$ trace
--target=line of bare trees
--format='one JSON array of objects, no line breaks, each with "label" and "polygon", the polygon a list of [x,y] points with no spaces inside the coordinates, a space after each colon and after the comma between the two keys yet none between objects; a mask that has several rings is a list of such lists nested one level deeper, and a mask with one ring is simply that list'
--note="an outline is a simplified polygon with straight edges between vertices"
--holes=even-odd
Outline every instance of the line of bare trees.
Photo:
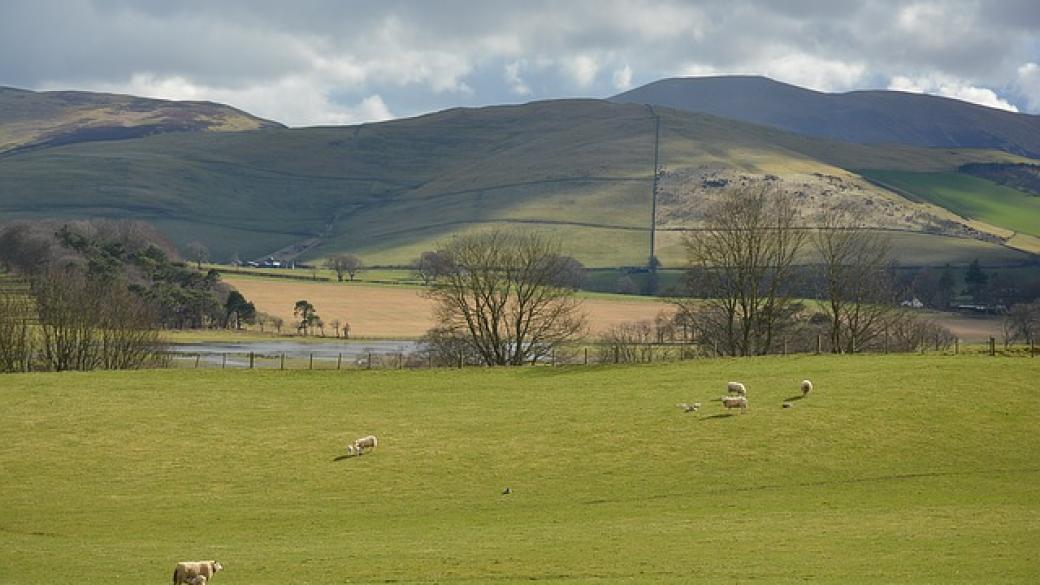
[{"label": "line of bare trees", "polygon": [[129,369],[159,365],[165,362],[164,349],[153,308],[124,286],[90,279],[79,272],[71,270],[34,274],[26,289],[7,289],[0,293],[0,371],[11,372],[39,369],[54,371],[109,369]]},{"label": "line of bare trees", "polygon": [[[689,296],[676,301],[678,319],[700,344],[722,355],[743,356],[804,350],[816,335],[826,335],[826,349],[835,353],[850,353],[881,347],[894,351],[919,347],[925,337],[940,345],[952,343],[952,335],[933,324],[909,315],[898,303],[890,238],[880,231],[864,228],[848,210],[841,208],[826,209],[815,218],[816,229],[806,230],[791,195],[767,183],[751,184],[730,190],[704,210],[704,228],[685,238],[690,267],[687,277]],[[798,291],[806,291],[806,279],[815,284],[813,294],[820,302],[794,298]],[[797,268],[796,262],[811,266],[809,270]]]}]

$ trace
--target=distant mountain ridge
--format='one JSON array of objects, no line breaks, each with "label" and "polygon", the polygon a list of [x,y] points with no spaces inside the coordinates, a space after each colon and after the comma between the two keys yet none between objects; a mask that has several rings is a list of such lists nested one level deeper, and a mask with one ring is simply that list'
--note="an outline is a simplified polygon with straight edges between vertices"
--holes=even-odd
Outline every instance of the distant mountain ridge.
[{"label": "distant mountain ridge", "polygon": [[1017,260],[1025,255],[1003,244],[1015,232],[982,225],[862,180],[855,169],[882,169],[913,172],[953,172],[966,163],[1027,162],[1005,152],[860,145],[822,139],[704,114],[600,100],[557,100],[520,105],[453,109],[414,118],[355,126],[273,129],[257,132],[173,132],[125,140],[94,141],[10,152],[0,157],[0,209],[3,220],[93,217],[142,219],[152,222],[180,245],[195,239],[208,245],[214,259],[269,256],[315,260],[340,251],[355,252],[371,265],[403,265],[454,234],[504,225],[560,235],[567,252],[589,266],[642,266],[651,250],[667,267],[683,264],[683,231],[697,227],[703,207],[731,185],[755,181],[775,181],[796,196],[808,226],[819,209],[838,204],[855,206],[866,225],[898,234],[906,262],[948,262],[978,257]]},{"label": "distant mountain ridge", "polygon": [[761,77],[745,76],[666,78],[609,98],[613,102],[648,104],[707,114],[775,127],[801,134],[864,144],[897,144],[926,147],[995,149],[1032,158],[1040,158],[1040,116],[1009,112],[942,97],[893,91],[856,91],[845,93],[823,93]]},{"label": "distant mountain ridge", "polygon": [[86,142],[134,138],[174,132],[231,132],[273,128],[285,128],[282,124],[263,119],[226,105],[200,101],[173,101],[114,94],[74,91],[55,91],[39,92],[0,86],[0,153]]}]

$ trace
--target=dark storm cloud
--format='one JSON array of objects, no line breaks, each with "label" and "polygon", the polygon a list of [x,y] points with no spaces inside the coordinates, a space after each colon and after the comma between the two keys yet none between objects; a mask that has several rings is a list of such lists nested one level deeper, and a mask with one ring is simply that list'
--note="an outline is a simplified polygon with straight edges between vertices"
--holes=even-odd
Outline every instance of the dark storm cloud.
[{"label": "dark storm cloud", "polygon": [[455,105],[474,105],[566,96],[604,96],[666,76],[739,73],[761,74],[828,92],[879,86],[935,93],[1000,107],[1040,112],[1040,13],[1034,0],[862,1],[795,0],[776,2],[761,0],[686,2],[662,0],[406,1],[184,1],[76,0],[59,2],[11,0],[0,3],[0,84],[37,88],[70,87],[222,101],[292,124],[345,123],[425,112]]}]

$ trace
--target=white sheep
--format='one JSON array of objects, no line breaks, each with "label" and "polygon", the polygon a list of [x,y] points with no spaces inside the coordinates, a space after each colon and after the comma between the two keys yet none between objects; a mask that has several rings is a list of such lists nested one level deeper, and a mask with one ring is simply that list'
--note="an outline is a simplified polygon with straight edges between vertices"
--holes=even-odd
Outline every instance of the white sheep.
[{"label": "white sheep", "polygon": [[801,382],[800,386],[803,396],[807,396],[811,392],[813,388],[812,381],[806,379]]},{"label": "white sheep", "polygon": [[746,396],[731,396],[727,395],[720,398],[720,400],[725,408],[729,409],[732,408],[740,408],[742,413],[748,409],[748,402]]},{"label": "white sheep", "polygon": [[729,382],[727,385],[727,392],[731,394],[737,394],[735,395],[746,397],[747,395],[746,387],[742,383],[738,382]]},{"label": "white sheep", "polygon": [[365,449],[373,449],[377,447],[378,441],[374,435],[370,435],[354,440],[353,447],[357,455],[362,455]]},{"label": "white sheep", "polygon": [[[210,578],[217,572],[223,570],[223,565],[218,561],[196,561],[194,562],[179,562],[176,566],[173,575],[173,585],[179,585],[183,583],[191,585],[205,585],[206,581]],[[198,576],[204,578],[200,583]]]},{"label": "white sheep", "polygon": [[702,405],[698,402],[690,404],[688,403],[678,403],[676,406],[685,412],[689,413],[690,412],[697,412],[700,407]]}]

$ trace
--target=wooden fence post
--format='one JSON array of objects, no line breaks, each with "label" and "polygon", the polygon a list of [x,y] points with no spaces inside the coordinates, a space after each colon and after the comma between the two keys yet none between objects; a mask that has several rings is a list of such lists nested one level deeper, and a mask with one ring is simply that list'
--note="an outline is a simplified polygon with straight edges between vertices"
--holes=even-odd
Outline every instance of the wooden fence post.
[{"label": "wooden fence post", "polygon": [[960,346],[959,338],[955,338],[954,342],[955,350],[955,355],[959,355],[959,344]]},{"label": "wooden fence post", "polygon": [[286,353],[282,352],[280,358],[280,369],[283,370],[285,369],[285,354]]},{"label": "wooden fence post", "polygon": [[222,369],[224,369],[226,368],[227,358],[227,354],[226,352],[222,354]]},{"label": "wooden fence post", "polygon": [[584,365],[588,365],[588,349],[586,346],[584,349]]},{"label": "wooden fence post", "polygon": [[339,353],[337,359],[337,368],[335,369],[339,370],[341,369],[342,359],[342,353]]},{"label": "wooden fence post", "polygon": [[822,353],[822,338],[820,334],[817,334],[816,339],[816,354],[819,355]]},{"label": "wooden fence post", "polygon": [[313,367],[314,355],[312,351],[309,355],[309,369],[313,370]]},{"label": "wooden fence post", "polygon": [[200,360],[200,354],[196,354],[195,366],[193,366],[197,369],[198,369]]},{"label": "wooden fence post", "polygon": [[372,365],[372,352],[368,352],[367,361],[367,365],[366,369],[371,369]]},{"label": "wooden fence post", "polygon": [[255,357],[255,353],[250,351],[249,356],[249,368],[252,369],[254,368]]},{"label": "wooden fence post", "polygon": [[990,350],[990,354],[991,356],[995,356],[995,338],[990,336],[989,340]]}]

